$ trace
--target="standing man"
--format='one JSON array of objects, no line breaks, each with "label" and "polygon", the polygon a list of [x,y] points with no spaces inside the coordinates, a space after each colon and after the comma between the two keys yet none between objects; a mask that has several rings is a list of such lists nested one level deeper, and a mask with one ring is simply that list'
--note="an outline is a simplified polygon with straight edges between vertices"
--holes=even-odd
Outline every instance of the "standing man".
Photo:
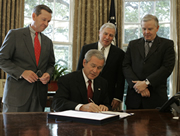
[{"label": "standing man", "polygon": [[3,112],[40,112],[44,111],[46,103],[48,87],[48,83],[53,72],[55,60],[54,55],[53,46],[52,42],[48,37],[41,33],[48,25],[51,19],[52,10],[48,7],[44,5],[37,5],[33,11],[32,17],[33,21],[28,27],[24,28],[10,30],[6,36],[4,41],[0,49],[0,68],[4,70],[7,74],[7,77],[4,90],[3,99]]},{"label": "standing man", "polygon": [[101,71],[102,70],[104,65],[105,59],[102,53],[96,49],[92,49],[87,52],[83,61],[83,69],[76,71],[61,77],[58,80],[58,89],[55,96],[54,97],[53,101],[52,106],[55,111],[72,110],[78,110],[82,111],[95,112],[106,111],[110,108],[108,94],[108,85],[106,80],[99,76],[98,76]]},{"label": "standing man", "polygon": [[117,107],[120,107],[120,103],[121,103],[123,99],[124,89],[124,83],[125,81],[122,69],[122,64],[124,57],[124,51],[117,47],[111,44],[112,41],[115,36],[116,32],[116,28],[114,24],[110,23],[104,23],[106,24],[102,25],[99,31],[99,42],[94,43],[86,45],[83,46],[81,51],[77,68],[77,70],[79,70],[83,68],[82,63],[86,52],[91,49],[97,49],[100,51],[102,51],[105,57],[105,65],[100,75],[102,77],[108,81],[108,94],[111,106],[114,111]]},{"label": "standing man", "polygon": [[170,75],[173,70],[175,62],[175,57],[174,44],[172,40],[167,39],[157,36],[157,32],[159,28],[158,17],[148,14],[142,18],[141,23],[142,31],[144,37],[134,40],[129,43],[123,64],[123,69],[125,77],[129,85],[126,98],[126,103],[127,109],[152,109],[157,107],[161,107],[168,99],[167,94],[167,79]]}]

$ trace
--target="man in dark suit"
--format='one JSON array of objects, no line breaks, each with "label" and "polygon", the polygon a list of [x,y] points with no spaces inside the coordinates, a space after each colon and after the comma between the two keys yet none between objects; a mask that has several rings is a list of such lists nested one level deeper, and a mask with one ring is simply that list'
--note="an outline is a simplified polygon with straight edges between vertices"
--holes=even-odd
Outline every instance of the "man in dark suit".
[{"label": "man in dark suit", "polygon": [[[83,65],[84,67],[82,70],[76,71],[61,77],[58,80],[58,90],[57,90],[53,100],[52,107],[55,111],[72,110],[76,110],[93,112],[106,111],[110,108],[108,96],[108,85],[106,80],[101,77],[98,76],[102,69],[104,65],[105,60],[103,54],[99,51],[95,49],[92,49],[87,52],[83,61]],[[92,84],[90,84],[90,85],[92,89],[92,95],[89,96],[89,85],[88,81],[91,80]],[[89,101],[89,98],[91,98],[91,101]]]},{"label": "man in dark suit", "polygon": [[[10,30],[6,36],[0,50],[0,68],[4,70],[7,74],[7,79],[5,85],[3,97],[3,112],[27,112],[31,111],[33,112],[40,111],[44,111],[46,103],[48,87],[48,83],[53,72],[55,60],[54,56],[53,45],[51,40],[43,34],[41,33],[48,25],[51,19],[52,10],[48,7],[44,5],[39,5],[34,8],[32,16],[33,21],[28,27]],[[37,55],[35,55],[35,46],[38,46],[40,53]],[[36,34],[35,36],[35,32],[39,32]],[[38,41],[35,44],[34,41]]]},{"label": "man in dark suit", "polygon": [[125,81],[122,69],[122,64],[124,57],[124,51],[117,47],[111,44],[112,41],[115,35],[116,31],[115,25],[111,23],[106,23],[100,28],[99,33],[99,42],[94,43],[86,45],[83,46],[81,51],[77,68],[77,70],[81,70],[79,69],[83,68],[82,63],[85,54],[88,50],[93,49],[97,49],[101,51],[103,49],[104,49],[104,53],[105,59],[106,60],[105,65],[100,75],[102,77],[108,81],[108,94],[110,102],[111,105],[113,110],[120,106],[120,102],[121,103],[123,99],[124,89],[124,83]]},{"label": "man in dark suit", "polygon": [[159,28],[158,20],[157,17],[149,14],[146,14],[141,21],[142,32],[144,37],[139,39],[134,40],[129,43],[123,64],[123,69],[125,77],[128,83],[128,89],[126,99],[126,103],[127,109],[152,109],[157,107],[161,107],[168,99],[167,94],[167,79],[170,75],[173,70],[175,62],[175,57],[174,44],[172,40],[165,39],[160,37],[156,34]]}]

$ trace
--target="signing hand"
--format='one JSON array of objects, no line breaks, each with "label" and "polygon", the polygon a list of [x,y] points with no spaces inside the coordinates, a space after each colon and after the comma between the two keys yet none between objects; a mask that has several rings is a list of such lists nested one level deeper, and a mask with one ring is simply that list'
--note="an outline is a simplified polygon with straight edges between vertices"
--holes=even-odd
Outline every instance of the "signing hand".
[{"label": "signing hand", "polygon": [[101,108],[97,105],[93,103],[87,103],[89,104],[85,104],[80,107],[80,111],[94,112],[101,112]]},{"label": "signing hand", "polygon": [[38,77],[33,71],[29,70],[25,70],[22,74],[21,76],[30,83],[36,82],[38,79]]},{"label": "signing hand", "polygon": [[49,82],[50,78],[50,77],[49,73],[45,73],[42,75],[43,76],[38,79],[44,84],[47,84]]}]

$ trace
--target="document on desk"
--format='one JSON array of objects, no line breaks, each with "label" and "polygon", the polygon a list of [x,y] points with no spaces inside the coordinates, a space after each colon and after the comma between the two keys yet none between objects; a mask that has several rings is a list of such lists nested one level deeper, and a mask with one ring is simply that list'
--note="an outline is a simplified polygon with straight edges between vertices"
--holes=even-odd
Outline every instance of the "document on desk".
[{"label": "document on desk", "polygon": [[109,122],[114,120],[118,120],[119,118],[119,116],[114,114],[105,114],[101,113],[87,112],[71,110],[67,110],[67,111],[58,112],[50,113],[48,114],[48,118],[50,118],[60,120],[73,121],[77,122],[81,122],[85,123],[101,125]]},{"label": "document on desk", "polygon": [[134,115],[134,113],[131,113],[121,112],[107,111],[102,111],[102,113],[106,114],[110,114],[119,115],[119,118],[123,118]]}]

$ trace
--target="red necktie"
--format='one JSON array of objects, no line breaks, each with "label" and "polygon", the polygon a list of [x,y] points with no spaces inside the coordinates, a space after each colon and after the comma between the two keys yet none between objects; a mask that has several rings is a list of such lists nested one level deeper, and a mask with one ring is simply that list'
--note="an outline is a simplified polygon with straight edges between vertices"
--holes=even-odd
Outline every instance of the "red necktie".
[{"label": "red necktie", "polygon": [[88,102],[92,102],[88,99],[91,98],[91,100],[93,96],[93,92],[91,86],[92,81],[90,80],[88,80],[89,85],[88,86],[87,92]]},{"label": "red necktie", "polygon": [[38,37],[38,32],[36,32],[35,35],[36,35],[34,39],[34,49],[36,61],[36,65],[38,66],[38,64],[40,56],[41,48],[40,43]]}]

